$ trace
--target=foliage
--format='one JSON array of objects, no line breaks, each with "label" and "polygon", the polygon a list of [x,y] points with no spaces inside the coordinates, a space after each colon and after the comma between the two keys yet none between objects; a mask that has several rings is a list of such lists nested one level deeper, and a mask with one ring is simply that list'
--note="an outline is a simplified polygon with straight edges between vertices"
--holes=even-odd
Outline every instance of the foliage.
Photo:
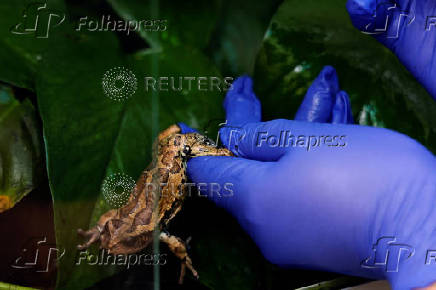
[{"label": "foliage", "polygon": [[43,148],[41,134],[38,119],[34,108],[32,104],[29,100],[25,100],[21,103],[15,99],[14,92],[10,87],[4,85],[0,85],[0,185],[0,213],[12,207],[39,184],[43,175],[44,166],[43,161]]}]

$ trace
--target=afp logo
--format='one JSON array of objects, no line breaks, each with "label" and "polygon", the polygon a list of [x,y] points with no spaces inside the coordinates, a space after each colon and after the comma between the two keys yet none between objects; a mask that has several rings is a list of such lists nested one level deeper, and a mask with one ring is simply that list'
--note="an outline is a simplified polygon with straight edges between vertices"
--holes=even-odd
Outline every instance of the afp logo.
[{"label": "afp logo", "polygon": [[412,12],[400,9],[398,3],[397,5],[397,0],[381,0],[383,1],[378,1],[373,13],[372,18],[369,23],[366,24],[361,32],[365,34],[376,35],[383,35],[387,38],[391,38],[395,39],[399,37],[400,29],[403,23],[407,26],[411,25],[415,21],[416,17]]},{"label": "afp logo", "polygon": [[19,35],[34,35],[35,38],[48,38],[49,36],[50,29],[58,26],[65,21],[65,14],[59,11],[47,8],[47,3],[30,3],[23,12],[23,16],[22,22],[15,25],[10,29],[11,33]]},{"label": "afp logo", "polygon": [[361,262],[361,266],[364,268],[381,268],[388,272],[398,272],[399,268],[400,262],[406,260],[410,258],[415,254],[415,250],[412,246],[405,244],[397,243],[395,237],[380,237],[377,241],[373,246],[372,250],[373,252],[370,257]]}]

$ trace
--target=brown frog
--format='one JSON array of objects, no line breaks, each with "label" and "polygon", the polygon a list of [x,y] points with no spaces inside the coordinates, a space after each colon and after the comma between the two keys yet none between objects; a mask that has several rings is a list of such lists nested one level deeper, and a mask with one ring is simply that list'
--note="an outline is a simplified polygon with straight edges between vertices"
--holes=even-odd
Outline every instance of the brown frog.
[{"label": "brown frog", "polygon": [[[78,233],[88,240],[83,244],[77,247],[81,250],[88,248],[92,243],[100,241],[100,247],[105,249],[112,254],[129,254],[138,252],[152,243],[155,228],[164,229],[180,210],[188,190],[182,185],[187,181],[186,170],[186,163],[189,158],[208,155],[219,156],[234,156],[229,150],[217,148],[211,141],[204,136],[197,133],[181,134],[179,126],[173,125],[159,134],[157,142],[157,155],[154,151],[154,158],[152,162],[140,177],[126,204],[120,208],[110,210],[101,216],[96,226],[86,231],[78,228]],[[181,284],[187,267],[191,271],[194,277],[198,278],[197,271],[193,268],[191,260],[187,253],[186,244],[179,238],[161,231],[160,240],[168,244],[169,248],[181,261],[181,270],[179,282]]]}]

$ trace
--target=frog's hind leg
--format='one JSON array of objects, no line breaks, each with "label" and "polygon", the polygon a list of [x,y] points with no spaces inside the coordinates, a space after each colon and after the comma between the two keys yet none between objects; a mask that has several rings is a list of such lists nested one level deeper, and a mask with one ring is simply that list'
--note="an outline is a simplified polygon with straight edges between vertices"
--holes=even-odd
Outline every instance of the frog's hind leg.
[{"label": "frog's hind leg", "polygon": [[85,243],[81,244],[80,244],[76,247],[80,250],[82,250],[87,249],[90,245],[100,240],[101,236],[102,233],[105,227],[106,223],[117,216],[117,210],[113,209],[106,213],[101,216],[96,226],[86,231],[79,229],[77,230],[78,234],[85,238],[86,239]]},{"label": "frog's hind leg", "polygon": [[169,235],[164,232],[160,232],[160,240],[168,245],[169,249],[173,252],[173,254],[181,260],[181,271],[179,280],[179,284],[182,284],[186,269],[187,267],[191,271],[194,277],[198,279],[199,277],[197,272],[193,267],[191,258],[188,256],[185,242],[184,242],[179,238],[175,236]]}]

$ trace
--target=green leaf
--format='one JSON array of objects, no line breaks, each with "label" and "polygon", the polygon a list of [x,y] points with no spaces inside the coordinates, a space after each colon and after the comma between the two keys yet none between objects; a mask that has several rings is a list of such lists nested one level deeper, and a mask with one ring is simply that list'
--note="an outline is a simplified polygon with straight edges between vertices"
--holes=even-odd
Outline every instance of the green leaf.
[{"label": "green leaf", "polygon": [[252,74],[254,69],[255,61],[257,55],[261,47],[266,32],[271,19],[276,12],[282,0],[264,1],[255,1],[234,0],[230,1],[224,1],[220,13],[219,21],[217,22],[214,33],[208,48],[208,53],[220,69],[224,75],[231,75]]},{"label": "green leaf", "polygon": [[12,207],[37,186],[42,177],[44,164],[41,139],[37,116],[33,106],[27,99],[21,103],[15,99],[13,90],[9,87],[0,84],[0,213]]},{"label": "green leaf", "polygon": [[346,0],[319,1],[312,0],[306,1],[286,0],[273,19],[257,61],[255,76],[255,89],[263,104],[264,119],[289,118],[293,117],[309,85],[325,65],[333,65],[338,72],[341,88],[347,91],[351,99],[353,114],[356,123],[390,128],[408,135],[418,140],[434,152],[436,152],[436,104],[422,87],[406,70],[392,53],[372,38],[361,33],[352,26],[345,8]]},{"label": "green leaf", "polygon": [[116,12],[124,19],[128,21],[159,21],[159,24],[154,26],[152,30],[155,29],[160,31],[147,31],[143,25],[137,32],[153,45],[157,47],[156,38],[164,46],[188,46],[200,49],[204,49],[209,42],[214,28],[218,19],[220,10],[223,3],[219,0],[207,1],[194,0],[182,1],[175,1],[167,0],[154,2],[158,5],[158,16],[155,15],[153,1],[146,1],[136,0],[132,1],[108,0]]},{"label": "green leaf", "polygon": [[[0,80],[11,84],[18,87],[34,90],[34,80],[37,67],[42,58],[42,54],[48,47],[48,41],[46,35],[50,38],[50,31],[57,29],[53,26],[62,18],[56,18],[64,16],[62,0],[54,0],[39,2],[24,0],[19,0],[15,1],[1,1],[0,6],[0,28]],[[29,29],[36,26],[36,31],[23,31]],[[47,8],[38,11],[37,9],[44,6],[44,2]],[[51,13],[55,14],[51,17],[51,25],[49,25],[49,18]]]},{"label": "green leaf", "polygon": [[12,284],[0,282],[0,290],[8,290],[12,289],[17,290],[38,290],[35,288],[20,286]]},{"label": "green leaf", "polygon": [[157,19],[166,21],[167,25],[166,31],[150,32],[138,31],[141,35],[151,43],[154,48],[158,48],[153,37],[158,38],[162,46],[185,47],[193,47],[205,51],[224,75],[236,76],[245,73],[252,73],[257,53],[261,46],[264,35],[271,19],[282,0],[266,1],[254,1],[234,0],[230,1],[222,0],[207,1],[193,0],[180,2],[168,0],[158,1],[158,16],[153,15],[152,1],[143,1],[137,0],[128,2],[119,0],[107,0],[123,19],[140,21],[150,19]]}]

